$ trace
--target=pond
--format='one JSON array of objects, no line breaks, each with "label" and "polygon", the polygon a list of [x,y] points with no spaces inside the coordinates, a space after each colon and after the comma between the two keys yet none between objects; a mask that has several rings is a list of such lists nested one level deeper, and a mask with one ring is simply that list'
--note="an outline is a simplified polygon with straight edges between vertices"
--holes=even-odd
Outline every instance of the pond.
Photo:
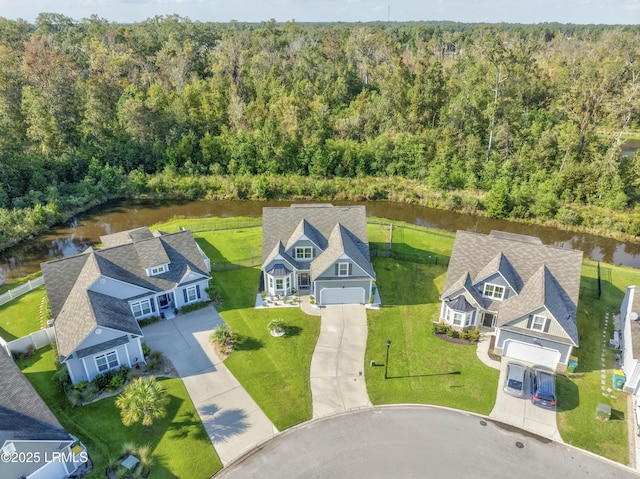
[{"label": "pond", "polygon": [[[211,201],[132,201],[128,200],[109,203],[77,216],[66,225],[60,225],[34,240],[9,249],[0,254],[0,284],[8,280],[38,271],[42,262],[75,254],[100,241],[99,236],[166,221],[176,216],[193,217],[232,217],[239,216],[260,217],[264,206],[289,206],[292,201],[243,201],[233,200]],[[375,201],[358,203],[337,201],[332,204],[362,204],[367,208],[367,215],[452,231],[463,230],[488,233],[492,230],[501,230],[516,233],[537,236],[546,244],[582,250],[586,257],[598,261],[640,268],[640,244],[623,242],[594,235],[570,232],[558,229],[466,215],[414,205],[384,201]]]}]

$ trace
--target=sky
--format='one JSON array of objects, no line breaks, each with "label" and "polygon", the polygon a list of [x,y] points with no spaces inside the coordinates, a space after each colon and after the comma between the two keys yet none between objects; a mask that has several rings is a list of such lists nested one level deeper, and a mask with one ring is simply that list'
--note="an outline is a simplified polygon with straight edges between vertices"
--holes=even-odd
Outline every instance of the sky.
[{"label": "sky", "polygon": [[274,19],[279,22],[294,20],[298,22],[317,22],[420,21],[447,20],[461,22],[484,22],[531,23],[552,22],[582,24],[640,24],[640,0],[388,0],[384,1],[374,0],[0,0],[0,17],[26,20],[33,23],[40,12],[60,13],[77,21],[96,15],[105,20],[121,23],[139,22],[158,15],[176,14],[194,21],[226,22],[233,20],[244,22],[259,22]]}]

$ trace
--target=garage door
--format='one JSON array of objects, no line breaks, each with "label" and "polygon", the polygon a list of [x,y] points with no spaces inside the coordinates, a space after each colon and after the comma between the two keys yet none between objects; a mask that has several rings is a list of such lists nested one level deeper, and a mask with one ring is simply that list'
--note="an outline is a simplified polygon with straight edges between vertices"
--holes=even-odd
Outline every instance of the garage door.
[{"label": "garage door", "polygon": [[555,370],[562,354],[557,350],[528,344],[508,339],[504,343],[503,352],[503,356],[540,365],[545,366],[553,370]]},{"label": "garage door", "polygon": [[364,288],[358,287],[353,287],[349,288],[323,288],[320,292],[320,305],[341,304],[364,304],[365,300],[365,292]]}]

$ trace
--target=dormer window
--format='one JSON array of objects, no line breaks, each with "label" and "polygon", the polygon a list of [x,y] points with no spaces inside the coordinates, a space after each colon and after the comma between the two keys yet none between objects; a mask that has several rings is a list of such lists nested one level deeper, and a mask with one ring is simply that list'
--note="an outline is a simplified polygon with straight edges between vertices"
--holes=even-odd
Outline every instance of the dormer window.
[{"label": "dormer window", "polygon": [[534,315],[531,322],[530,327],[531,330],[543,332],[545,328],[547,320],[547,318],[543,316],[538,315]]},{"label": "dormer window", "polygon": [[303,260],[312,259],[313,253],[313,248],[311,247],[296,247],[295,250],[295,259],[298,260]]},{"label": "dormer window", "polygon": [[349,274],[349,263],[339,263],[338,268],[338,276],[348,276]]},{"label": "dormer window", "polygon": [[163,273],[167,271],[168,271],[168,265],[166,264],[162,264],[164,265],[155,266],[147,269],[147,272],[148,276],[155,276]]},{"label": "dormer window", "polygon": [[504,297],[505,289],[503,286],[495,285],[487,282],[484,286],[483,296],[491,298],[497,300],[502,300]]}]

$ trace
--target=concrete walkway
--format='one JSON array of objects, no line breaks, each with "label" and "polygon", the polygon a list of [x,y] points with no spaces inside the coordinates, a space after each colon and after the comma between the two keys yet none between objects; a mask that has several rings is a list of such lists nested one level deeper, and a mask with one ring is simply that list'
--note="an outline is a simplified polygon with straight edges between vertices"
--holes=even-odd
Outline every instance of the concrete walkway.
[{"label": "concrete walkway", "polygon": [[161,351],[174,365],[179,373],[212,443],[224,466],[253,448],[276,435],[278,431],[264,413],[217,356],[209,342],[209,336],[213,328],[224,323],[216,310],[212,306],[191,313],[178,315],[175,319],[162,321],[143,328],[144,340],[151,349]]},{"label": "concrete walkway", "polygon": [[501,370],[501,362],[490,358],[488,354],[489,350],[491,337],[493,334],[493,332],[486,332],[484,331],[480,333],[480,338],[477,347],[476,352],[479,359],[486,365],[495,369]]},{"label": "concrete walkway", "polygon": [[[372,407],[367,393],[364,375],[364,360],[367,338],[367,324],[365,307],[361,305],[334,305],[321,308],[321,325],[319,337],[312,357],[310,369],[310,378],[314,419],[356,409]],[[317,313],[318,309],[310,309]],[[308,309],[304,305],[303,310]]]}]

